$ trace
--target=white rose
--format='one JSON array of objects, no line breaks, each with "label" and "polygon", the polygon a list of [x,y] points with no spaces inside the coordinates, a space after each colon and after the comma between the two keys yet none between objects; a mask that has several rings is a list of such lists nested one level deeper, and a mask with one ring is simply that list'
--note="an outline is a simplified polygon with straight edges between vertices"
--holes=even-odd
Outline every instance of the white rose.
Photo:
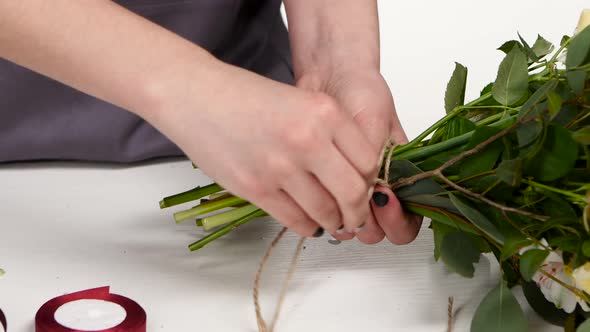
[{"label": "white rose", "polygon": [[580,32],[585,28],[590,25],[590,9],[587,9],[583,10],[580,16],[579,22],[575,32],[576,34]]}]

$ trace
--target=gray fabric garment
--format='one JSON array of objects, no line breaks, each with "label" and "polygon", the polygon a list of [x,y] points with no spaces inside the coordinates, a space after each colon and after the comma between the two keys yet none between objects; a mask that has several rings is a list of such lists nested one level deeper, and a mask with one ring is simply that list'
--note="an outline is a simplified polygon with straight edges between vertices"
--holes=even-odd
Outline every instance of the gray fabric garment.
[{"label": "gray fabric garment", "polygon": [[[4,60],[0,58],[0,162],[32,160],[75,160],[121,162],[131,162],[160,157],[183,155],[180,150],[151,126],[135,115]],[[209,50],[221,60],[256,72],[276,80],[293,83],[287,32],[280,15],[280,0],[188,0],[184,1],[166,0],[120,0],[116,2]]]}]

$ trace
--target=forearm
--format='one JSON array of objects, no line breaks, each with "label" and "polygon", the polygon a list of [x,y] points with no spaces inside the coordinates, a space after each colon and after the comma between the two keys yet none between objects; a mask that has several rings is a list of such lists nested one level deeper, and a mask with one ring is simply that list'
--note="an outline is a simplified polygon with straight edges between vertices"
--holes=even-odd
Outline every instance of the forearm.
[{"label": "forearm", "polygon": [[204,66],[215,61],[210,54],[189,42],[110,1],[102,0],[73,1],[69,0],[0,0],[0,56],[92,95],[132,111],[142,113],[156,100],[170,79],[202,62]]},{"label": "forearm", "polygon": [[320,73],[344,67],[354,66],[356,68],[379,69],[379,26],[376,0],[285,0],[285,4],[289,22],[289,30],[296,76],[300,78],[303,74]]}]

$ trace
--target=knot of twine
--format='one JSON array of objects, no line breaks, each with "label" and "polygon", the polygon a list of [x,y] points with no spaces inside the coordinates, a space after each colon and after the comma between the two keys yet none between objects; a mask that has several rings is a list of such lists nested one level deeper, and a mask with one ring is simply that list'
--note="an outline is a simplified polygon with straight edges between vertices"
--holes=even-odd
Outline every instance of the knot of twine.
[{"label": "knot of twine", "polygon": [[[294,253],[292,257],[287,275],[282,285],[271,322],[268,325],[263,316],[261,310],[259,299],[260,283],[263,272],[274,249],[287,231],[287,227],[283,227],[270,244],[261,261],[255,276],[253,291],[253,298],[256,316],[259,332],[273,332],[286,296],[287,291],[293,277],[298,259],[302,251],[305,237],[300,237]],[[385,144],[381,152],[378,169],[380,170],[385,161],[385,168],[383,178],[376,178],[374,184],[391,188],[389,181],[390,165],[393,152],[396,146],[390,138]]]},{"label": "knot of twine", "polygon": [[378,168],[380,171],[385,161],[385,165],[383,178],[376,178],[374,182],[377,186],[378,185],[386,187],[391,188],[391,185],[389,184],[390,168],[393,153],[397,145],[391,138],[385,144],[381,152],[381,157]]}]

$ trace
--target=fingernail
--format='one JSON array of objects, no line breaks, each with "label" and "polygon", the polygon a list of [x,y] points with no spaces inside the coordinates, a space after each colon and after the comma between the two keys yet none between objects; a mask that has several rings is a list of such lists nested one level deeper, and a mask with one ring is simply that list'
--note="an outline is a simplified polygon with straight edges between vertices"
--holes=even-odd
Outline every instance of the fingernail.
[{"label": "fingernail", "polygon": [[319,227],[315,233],[313,235],[314,238],[318,238],[322,236],[324,233],[324,229],[321,227]]},{"label": "fingernail", "polygon": [[389,196],[381,192],[375,192],[372,196],[372,198],[375,204],[380,207],[383,207],[387,205],[389,201]]},{"label": "fingernail", "polygon": [[338,245],[342,242],[341,241],[337,239],[332,237],[329,241],[328,239],[328,243],[332,244],[333,245]]},{"label": "fingernail", "polygon": [[353,232],[356,234],[360,233],[364,228],[365,227],[365,223],[362,224],[356,228],[355,228]]},{"label": "fingernail", "polygon": [[345,233],[347,231],[344,229],[344,225],[342,225],[337,229],[336,233],[339,235],[341,235]]}]

